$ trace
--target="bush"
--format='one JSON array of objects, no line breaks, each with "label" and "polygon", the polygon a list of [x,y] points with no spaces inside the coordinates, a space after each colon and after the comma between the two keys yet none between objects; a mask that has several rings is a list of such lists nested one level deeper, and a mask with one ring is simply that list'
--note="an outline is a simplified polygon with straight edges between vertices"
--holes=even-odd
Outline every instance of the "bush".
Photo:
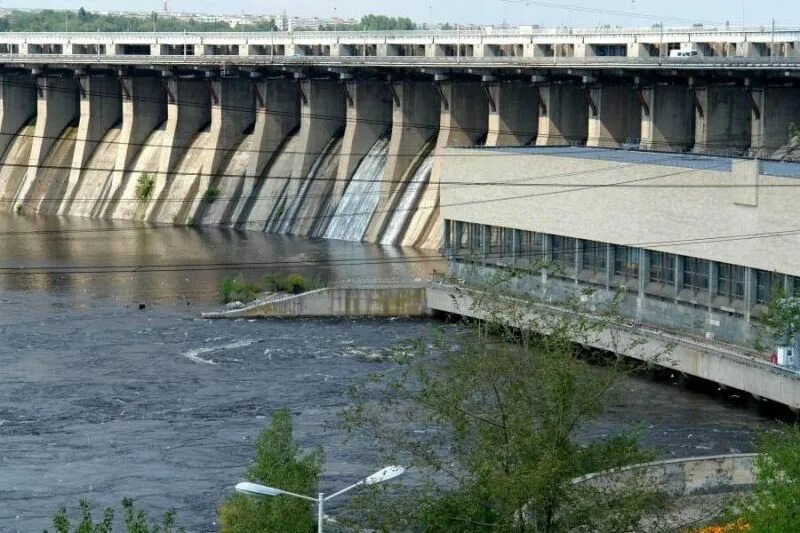
[{"label": "bush", "polygon": [[[323,462],[322,450],[317,448],[302,457],[299,453],[299,445],[293,440],[291,416],[288,409],[284,408],[274,414],[271,424],[257,437],[255,462],[248,468],[245,478],[249,481],[279,488],[291,492],[312,496],[317,494],[319,478]],[[287,496],[269,497],[252,497],[235,493],[219,507],[220,531],[224,533],[248,533],[257,532],[308,533],[314,529],[314,520],[310,502]]]},{"label": "bush", "polygon": [[225,303],[236,301],[248,302],[254,300],[261,291],[261,288],[257,285],[248,281],[240,275],[234,278],[224,278],[220,284],[220,293]]},{"label": "bush", "polygon": [[205,200],[210,204],[214,202],[218,198],[220,193],[220,189],[216,187],[209,187],[205,194]]},{"label": "bush", "polygon": [[146,201],[150,200],[153,194],[155,186],[155,182],[154,178],[144,172],[137,180],[136,191],[137,200]]},{"label": "bush", "polygon": [[[99,522],[94,522],[91,511],[91,506],[87,500],[81,500],[79,504],[80,521],[73,527],[68,513],[65,507],[61,507],[53,517],[53,525],[55,533],[112,533],[114,529],[115,510],[109,507],[104,510],[103,519]],[[162,533],[183,532],[183,528],[175,528],[175,512],[171,509],[165,513],[160,524],[150,523],[147,514],[143,511],[135,509],[133,498],[124,498],[122,502],[125,530],[129,533]]]},{"label": "bush", "polygon": [[311,283],[309,279],[299,274],[289,274],[284,283],[284,290],[291,294],[300,294],[308,291],[311,287]]}]

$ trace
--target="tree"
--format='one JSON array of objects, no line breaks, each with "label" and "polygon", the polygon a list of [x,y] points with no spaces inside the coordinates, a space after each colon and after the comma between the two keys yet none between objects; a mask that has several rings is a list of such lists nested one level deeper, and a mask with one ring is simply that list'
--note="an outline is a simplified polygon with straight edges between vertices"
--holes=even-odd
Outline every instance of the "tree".
[{"label": "tree", "polygon": [[[263,431],[256,440],[256,460],[247,470],[246,477],[249,481],[276,487],[295,493],[313,495],[317,494],[319,478],[323,462],[323,451],[317,447],[306,455],[300,455],[299,445],[293,441],[291,415],[285,407],[274,414],[270,426]],[[223,533],[249,533],[257,531],[271,531],[289,533],[309,533],[314,529],[315,523],[310,502],[291,497],[273,497],[257,498],[235,493],[219,507],[220,526]]]},{"label": "tree", "polygon": [[800,509],[797,504],[800,500],[800,425],[785,426],[782,431],[775,431],[762,434],[758,440],[756,449],[758,453],[755,464],[756,480],[752,496],[746,499],[742,509],[742,514],[749,525],[750,533],[783,533],[791,531],[800,531]]},{"label": "tree", "polygon": [[[86,500],[81,500],[79,504],[80,519],[73,529],[69,514],[65,507],[61,507],[53,517],[53,524],[55,533],[112,533],[114,529],[115,512],[113,508],[105,508],[102,521],[95,522],[92,515],[90,503]],[[174,533],[183,532],[184,530],[175,526],[175,513],[171,510],[165,513],[160,524],[150,522],[146,513],[135,508],[133,498],[124,498],[122,502],[125,530],[129,533]]]},{"label": "tree", "polygon": [[463,291],[474,300],[471,314],[484,317],[484,321],[464,324],[460,332],[439,333],[433,343],[419,341],[400,350],[396,357],[402,371],[394,368],[351,390],[354,405],[342,414],[345,428],[374,436],[390,462],[409,463],[423,474],[424,483],[413,490],[391,489],[389,495],[372,493],[355,499],[351,517],[359,526],[385,531],[493,531],[546,532],[566,531],[621,532],[634,530],[646,515],[652,518],[662,511],[665,501],[657,488],[633,480],[624,487],[602,488],[573,484],[577,476],[649,460],[651,455],[639,449],[634,431],[587,443],[577,437],[586,424],[602,415],[621,378],[637,368],[622,358],[601,358],[603,366],[590,366],[579,357],[582,352],[575,343],[602,336],[613,337],[619,321],[612,302],[602,311],[590,315],[581,303],[586,293],[570,298],[564,311],[533,312],[532,300],[504,295],[513,281],[510,277],[496,279],[480,290]]},{"label": "tree", "polygon": [[779,286],[773,286],[770,292],[770,297],[763,312],[758,315],[756,327],[757,336],[755,346],[757,350],[762,351],[769,349],[774,349],[775,346],[793,342],[795,337],[800,331],[800,298],[788,294]]}]

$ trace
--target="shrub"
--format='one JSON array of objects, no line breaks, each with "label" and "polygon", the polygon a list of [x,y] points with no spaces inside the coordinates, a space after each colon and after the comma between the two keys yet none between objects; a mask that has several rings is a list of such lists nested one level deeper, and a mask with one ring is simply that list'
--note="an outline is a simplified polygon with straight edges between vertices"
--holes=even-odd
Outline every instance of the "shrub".
[{"label": "shrub", "polygon": [[220,193],[220,189],[216,187],[209,187],[205,194],[205,199],[209,204],[214,202],[218,198]]},{"label": "shrub", "polygon": [[136,188],[136,196],[138,200],[147,201],[152,198],[155,186],[155,179],[148,174],[144,173],[138,177]]},{"label": "shrub", "polygon": [[[319,447],[305,455],[300,455],[299,445],[293,440],[291,416],[288,409],[283,408],[273,416],[271,425],[260,434],[256,441],[256,459],[247,470],[246,477],[249,481],[279,488],[299,494],[315,495],[318,491],[318,484],[323,462],[323,452]],[[220,532],[225,533],[248,533],[262,531],[289,533],[307,533],[313,530],[315,522],[310,502],[291,497],[265,497],[257,498],[235,493],[219,507]]]},{"label": "shrub", "polygon": [[302,275],[298,274],[291,274],[288,275],[284,284],[284,290],[292,294],[300,294],[308,291],[311,287],[311,283],[309,279]]},{"label": "shrub", "polygon": [[225,303],[236,301],[248,302],[254,300],[262,289],[257,285],[250,282],[240,275],[234,278],[224,278],[220,284],[220,293]]},{"label": "shrub", "polygon": [[278,277],[271,275],[264,276],[265,289],[269,291],[275,292],[279,292],[283,291],[283,285],[281,281]]},{"label": "shrub", "polygon": [[[53,525],[55,533],[112,533],[114,529],[115,510],[109,507],[104,510],[102,520],[96,523],[92,516],[90,503],[86,500],[81,500],[79,504],[80,521],[73,527],[66,507],[61,507],[53,517]],[[184,530],[175,526],[175,513],[172,509],[165,513],[160,524],[151,523],[144,511],[135,509],[133,498],[124,498],[122,502],[125,530],[129,533],[173,533],[183,532]]]}]

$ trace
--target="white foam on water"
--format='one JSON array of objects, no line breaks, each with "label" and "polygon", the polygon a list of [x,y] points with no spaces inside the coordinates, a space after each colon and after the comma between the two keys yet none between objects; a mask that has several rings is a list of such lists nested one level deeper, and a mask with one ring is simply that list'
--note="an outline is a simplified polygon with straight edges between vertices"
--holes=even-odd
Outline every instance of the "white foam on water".
[{"label": "white foam on water", "polygon": [[199,356],[220,351],[240,348],[248,346],[260,341],[249,339],[245,339],[231,343],[215,346],[211,346],[196,348],[182,353],[181,355],[194,362],[202,364],[212,365],[216,366],[218,363],[211,359],[205,359]]}]

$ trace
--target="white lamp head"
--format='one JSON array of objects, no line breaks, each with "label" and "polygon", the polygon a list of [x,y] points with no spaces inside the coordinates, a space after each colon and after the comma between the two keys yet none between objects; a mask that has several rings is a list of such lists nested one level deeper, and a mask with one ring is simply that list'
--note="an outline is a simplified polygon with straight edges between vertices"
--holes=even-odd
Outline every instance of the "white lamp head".
[{"label": "white lamp head", "polygon": [[366,478],[363,482],[367,485],[375,484],[389,480],[399,476],[405,472],[405,468],[401,466],[393,465],[384,468]]},{"label": "white lamp head", "polygon": [[259,496],[277,496],[283,492],[277,489],[249,482],[240,482],[235,487],[235,491],[245,494]]}]

